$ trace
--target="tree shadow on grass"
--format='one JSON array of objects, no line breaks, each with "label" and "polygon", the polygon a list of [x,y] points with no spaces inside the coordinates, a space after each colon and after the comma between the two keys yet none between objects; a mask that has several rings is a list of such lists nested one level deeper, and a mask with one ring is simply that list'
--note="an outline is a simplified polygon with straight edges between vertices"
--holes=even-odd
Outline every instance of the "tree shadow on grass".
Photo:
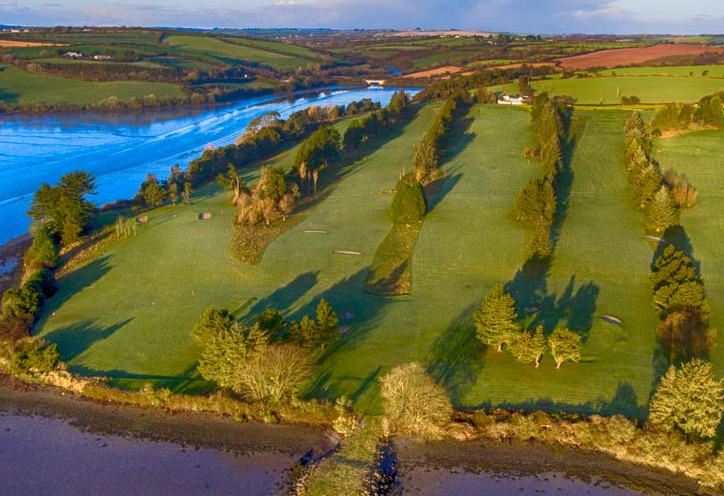
[{"label": "tree shadow on grass", "polygon": [[648,415],[648,409],[646,405],[639,404],[636,393],[632,385],[626,381],[621,381],[618,385],[615,394],[609,399],[601,397],[579,404],[555,401],[550,398],[539,398],[516,402],[507,402],[499,403],[485,402],[475,406],[475,408],[501,408],[510,410],[529,411],[541,410],[550,413],[564,412],[569,413],[578,413],[588,415],[611,415],[618,414],[644,421]]},{"label": "tree shadow on grass", "polygon": [[507,283],[504,289],[514,298],[518,307],[519,317],[523,320],[525,328],[534,329],[539,325],[543,326],[545,335],[552,333],[564,320],[569,329],[579,334],[583,342],[587,342],[592,326],[600,287],[591,280],[575,289],[575,276],[571,276],[568,284],[560,296],[555,292],[549,292],[546,280],[549,267],[549,259],[539,260],[529,259],[511,281]]},{"label": "tree shadow on grass", "polygon": [[[455,187],[462,177],[462,173],[457,173],[455,175],[439,179],[428,185],[425,188],[428,206],[428,214],[433,211],[452,190]],[[439,182],[439,184],[434,184]]]},{"label": "tree shadow on grass", "polygon": [[551,237],[552,249],[554,250],[559,240],[563,225],[567,217],[570,204],[570,197],[575,174],[572,166],[573,156],[578,142],[583,135],[585,131],[587,121],[584,119],[573,119],[570,124],[568,138],[565,142],[561,144],[561,161],[562,169],[557,175],[555,184],[556,202],[556,210],[553,224],[551,228]]},{"label": "tree shadow on grass", "polygon": [[129,318],[106,327],[99,326],[93,321],[88,321],[70,325],[55,330],[44,336],[45,340],[57,344],[61,360],[68,362],[72,360],[84,352],[97,342],[105,339],[131,322],[133,318]]},{"label": "tree shadow on grass", "polygon": [[[341,318],[344,312],[352,317],[347,319],[340,318],[340,326],[349,328],[338,339],[321,352],[316,361],[319,372],[318,376],[307,391],[305,397],[324,398],[332,399],[339,395],[334,386],[340,382],[340,378],[334,375],[332,371],[333,364],[327,363],[340,353],[348,352],[360,346],[365,340],[370,331],[375,328],[381,311],[386,305],[392,304],[395,300],[375,297],[362,293],[362,288],[369,268],[365,267],[349,277],[344,278],[316,297],[293,315],[293,319],[298,321],[305,315],[315,318],[317,305],[322,298],[326,299]],[[358,398],[371,387],[376,376],[382,369],[378,367],[376,372],[359,381],[359,385],[353,394]]]},{"label": "tree shadow on grass", "polygon": [[38,329],[61,308],[63,304],[71,299],[77,294],[84,290],[88,289],[105,275],[112,269],[110,262],[110,256],[106,255],[91,262],[79,268],[59,281],[59,291],[52,297],[47,300],[44,304],[41,318],[35,328]]},{"label": "tree shadow on grass", "polygon": [[475,384],[483,366],[482,353],[473,327],[472,315],[476,305],[472,304],[467,307],[455,318],[451,321],[446,331],[433,344],[427,370],[437,382],[447,389],[454,405],[460,405],[463,397]]},{"label": "tree shadow on grass", "polygon": [[673,245],[676,250],[683,251],[691,260],[698,276],[700,273],[700,263],[694,256],[694,249],[689,237],[684,227],[680,225],[668,227],[663,236],[664,241],[657,244],[651,264],[651,268],[653,269],[655,261],[663,252],[669,244]]},{"label": "tree shadow on grass", "polygon": [[255,303],[242,319],[244,324],[249,325],[255,321],[257,316],[268,308],[273,308],[279,311],[283,314],[287,313],[291,306],[308,292],[317,284],[319,271],[309,271],[299,275],[283,287],[278,288],[271,294]]},{"label": "tree shadow on grass", "polygon": [[[198,373],[193,373],[196,368],[196,364],[194,363],[181,373],[174,375],[148,374],[136,373],[118,369],[102,370],[95,369],[82,365],[74,365],[69,367],[69,370],[75,373],[90,377],[99,377],[108,379],[109,385],[123,389],[138,389],[145,384],[149,383],[156,389],[167,388],[174,392],[192,392],[200,393],[205,391],[197,389],[194,384],[201,386],[210,385],[214,384],[204,380]],[[133,387],[129,387],[129,382],[134,382]]]}]

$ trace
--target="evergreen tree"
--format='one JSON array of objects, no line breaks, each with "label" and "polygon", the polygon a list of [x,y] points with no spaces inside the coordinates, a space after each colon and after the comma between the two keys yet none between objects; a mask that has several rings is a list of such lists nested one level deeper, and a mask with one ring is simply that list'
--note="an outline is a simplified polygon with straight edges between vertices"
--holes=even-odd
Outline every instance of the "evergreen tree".
[{"label": "evergreen tree", "polygon": [[316,323],[320,337],[320,342],[325,343],[330,342],[339,337],[339,331],[338,327],[339,319],[337,314],[325,299],[321,299],[316,309]]},{"label": "evergreen tree", "polygon": [[33,268],[42,268],[46,267],[52,269],[56,267],[60,264],[60,259],[57,247],[47,227],[42,227],[35,232],[35,234],[32,245],[28,250],[24,258],[24,265],[26,270]]},{"label": "evergreen tree", "polygon": [[662,185],[656,192],[649,203],[646,213],[645,221],[646,229],[650,232],[662,234],[668,228],[677,224],[677,209],[676,202],[668,187]]},{"label": "evergreen tree", "polygon": [[650,283],[653,293],[653,305],[661,312],[662,317],[675,310],[685,308],[697,309],[702,320],[707,322],[710,311],[710,305],[706,297],[703,284],[691,259],[682,251],[676,250],[673,245],[669,245],[655,260],[650,279]]},{"label": "evergreen tree", "polygon": [[690,437],[710,438],[715,436],[724,412],[724,388],[721,380],[715,380],[712,370],[712,364],[699,359],[694,359],[678,369],[672,365],[659,384],[656,391],[651,400],[650,407],[649,419],[653,425],[669,430],[678,428]]},{"label": "evergreen tree", "polygon": [[576,362],[580,361],[581,355],[581,349],[582,345],[580,335],[567,329],[556,329],[549,337],[548,342],[551,353],[556,363],[556,367],[558,370],[564,361],[569,361]]},{"label": "evergreen tree", "polygon": [[427,179],[437,170],[439,159],[439,153],[438,146],[435,139],[426,134],[418,143],[413,157],[412,164],[417,181],[423,181]]},{"label": "evergreen tree", "polygon": [[512,343],[520,329],[520,325],[517,319],[516,305],[511,295],[505,292],[502,285],[496,285],[483,300],[480,309],[474,312],[473,317],[478,338],[482,343],[495,348],[500,353],[503,345]]}]

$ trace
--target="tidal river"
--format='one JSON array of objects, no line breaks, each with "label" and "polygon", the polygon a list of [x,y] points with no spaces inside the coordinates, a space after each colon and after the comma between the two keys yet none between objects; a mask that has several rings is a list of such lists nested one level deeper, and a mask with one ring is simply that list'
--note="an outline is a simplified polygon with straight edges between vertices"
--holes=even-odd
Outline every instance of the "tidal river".
[{"label": "tidal river", "polygon": [[[99,205],[119,199],[132,197],[148,173],[153,173],[165,180],[172,165],[179,164],[184,167],[208,146],[223,146],[233,143],[252,119],[272,111],[279,112],[284,119],[297,110],[316,105],[345,105],[352,101],[369,98],[386,106],[395,90],[374,88],[361,90],[332,90],[289,99],[257,98],[211,108],[186,107],[171,109],[149,109],[119,113],[82,112],[65,114],[0,116],[0,227],[0,244],[27,232],[29,220],[26,216],[34,191],[44,182],[52,184],[66,173],[78,169],[92,172],[97,179],[97,194],[91,200]],[[412,95],[418,89],[406,89]]]}]

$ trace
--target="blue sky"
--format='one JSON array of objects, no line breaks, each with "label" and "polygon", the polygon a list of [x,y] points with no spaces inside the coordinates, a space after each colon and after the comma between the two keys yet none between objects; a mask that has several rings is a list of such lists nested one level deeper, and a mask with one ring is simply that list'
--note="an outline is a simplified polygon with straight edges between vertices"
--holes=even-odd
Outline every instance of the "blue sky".
[{"label": "blue sky", "polygon": [[0,0],[0,23],[38,25],[122,25],[247,28],[252,27],[394,28],[465,29],[542,33],[669,33],[673,34],[724,33],[724,2],[720,0],[694,0],[687,2],[668,0],[445,0],[153,0],[145,2],[137,0]]}]

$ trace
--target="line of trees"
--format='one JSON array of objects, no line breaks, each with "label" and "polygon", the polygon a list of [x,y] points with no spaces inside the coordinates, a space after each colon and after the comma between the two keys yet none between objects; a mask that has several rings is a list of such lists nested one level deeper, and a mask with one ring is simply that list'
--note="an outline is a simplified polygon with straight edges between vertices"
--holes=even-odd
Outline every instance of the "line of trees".
[{"label": "line of trees", "polygon": [[363,142],[371,138],[379,135],[383,133],[393,124],[399,121],[401,115],[404,109],[408,107],[410,103],[409,95],[403,90],[398,90],[393,95],[388,105],[382,109],[376,109],[361,119],[352,119],[344,135],[343,142],[345,150],[352,150],[357,148]]},{"label": "line of trees", "polygon": [[564,361],[578,362],[581,357],[582,342],[580,335],[566,328],[555,329],[548,337],[544,336],[543,327],[539,326],[534,330],[524,329],[519,320],[515,301],[511,295],[505,291],[502,285],[496,285],[482,301],[480,309],[476,310],[473,315],[477,338],[485,345],[495,348],[497,352],[501,352],[505,346],[519,362],[534,362],[537,369],[545,352],[549,349],[558,369]]},{"label": "line of trees", "polygon": [[570,120],[569,111],[565,99],[551,99],[546,92],[536,96],[531,111],[531,118],[537,129],[538,146],[531,152],[525,153],[540,160],[542,177],[530,180],[516,196],[514,201],[516,218],[526,227],[526,255],[531,258],[543,259],[551,255],[552,251],[551,231],[558,206],[557,195],[559,175],[563,169],[562,149],[567,139]]},{"label": "line of trees", "polygon": [[624,125],[625,159],[628,181],[632,188],[635,202],[638,209],[644,213],[644,222],[646,230],[651,234],[661,235],[669,228],[679,224],[679,208],[691,208],[696,204],[697,193],[686,177],[670,170],[663,174],[658,163],[651,155],[652,143],[646,124],[638,112],[633,112],[626,120]]},{"label": "line of trees", "polygon": [[668,131],[687,130],[694,126],[724,128],[724,108],[722,104],[723,92],[719,92],[712,95],[703,96],[697,104],[681,103],[667,103],[657,111],[651,123],[652,134],[656,136]]},{"label": "line of trees", "polygon": [[650,284],[653,296],[651,301],[658,312],[661,321],[657,327],[657,337],[665,354],[671,362],[706,356],[713,348],[716,331],[709,327],[710,305],[705,293],[704,285],[697,268],[690,257],[672,245],[668,245],[655,259],[650,277]]},{"label": "line of trees", "polygon": [[434,181],[440,176],[439,166],[442,142],[446,135],[450,130],[454,121],[472,102],[472,98],[468,92],[458,89],[449,96],[425,135],[417,142],[415,153],[412,160],[412,165],[416,180],[424,184]]}]

